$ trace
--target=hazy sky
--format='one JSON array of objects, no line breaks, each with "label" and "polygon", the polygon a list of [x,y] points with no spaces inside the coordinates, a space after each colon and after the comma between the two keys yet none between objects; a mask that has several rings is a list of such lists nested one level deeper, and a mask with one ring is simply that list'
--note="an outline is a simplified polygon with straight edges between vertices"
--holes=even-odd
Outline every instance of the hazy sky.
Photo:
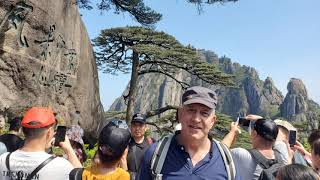
[{"label": "hazy sky", "polygon": [[[320,4],[320,0],[261,0],[257,1],[251,0],[240,0],[236,3],[228,3],[224,5],[217,4],[212,6],[204,6],[204,12],[199,15],[196,6],[186,3],[185,0],[148,0],[147,3],[154,9],[162,13],[164,18],[156,25],[156,30],[165,32],[174,36],[182,43],[186,45],[191,44],[199,49],[212,50],[220,56],[226,55],[231,58],[233,62],[254,67],[258,72],[262,80],[268,76],[272,77],[277,87],[282,91],[284,96],[287,92],[286,87],[291,77],[302,79],[307,88],[310,98],[320,103],[320,93],[319,89],[320,81]],[[139,25],[127,15],[122,13],[116,16],[112,11],[101,14],[98,10],[87,11],[81,10],[83,20],[86,26],[91,39],[99,35],[100,30],[115,27],[121,27],[129,25]],[[107,110],[114,100],[121,95],[129,80],[129,75],[111,76],[113,75],[99,73],[100,85],[100,94],[105,110]]]}]

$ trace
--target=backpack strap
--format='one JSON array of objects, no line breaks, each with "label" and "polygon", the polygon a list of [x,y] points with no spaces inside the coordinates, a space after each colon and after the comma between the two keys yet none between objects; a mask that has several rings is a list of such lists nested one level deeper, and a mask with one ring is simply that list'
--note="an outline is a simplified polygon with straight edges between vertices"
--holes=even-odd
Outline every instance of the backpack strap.
[{"label": "backpack strap", "polygon": [[[51,156],[43,162],[37,167],[27,176],[26,180],[31,180],[33,176],[35,176],[37,172],[41,169],[47,164],[55,158],[54,156]],[[11,151],[7,156],[6,159],[6,166],[9,172],[11,171],[10,166],[10,161],[9,159],[12,153]],[[20,172],[19,170],[18,174]]]},{"label": "backpack strap", "polygon": [[84,169],[85,168],[76,168],[72,170],[69,174],[69,179],[72,180],[82,180],[82,176]]},{"label": "backpack strap", "polygon": [[165,159],[171,143],[173,136],[173,134],[171,134],[166,136],[160,140],[152,157],[151,162],[151,167],[150,167],[153,177],[153,179],[160,180],[162,179],[162,175],[161,172]]},{"label": "backpack strap", "polygon": [[228,177],[228,180],[234,180],[235,178],[236,172],[235,165],[233,161],[233,159],[231,153],[227,147],[226,146],[226,145],[216,140],[213,140],[217,146],[220,153],[224,162]]},{"label": "backpack strap", "polygon": [[6,163],[5,161],[6,165],[6,166],[9,172],[11,171],[10,168],[9,159],[12,153],[11,151],[6,157]]},{"label": "backpack strap", "polygon": [[267,169],[271,166],[276,163],[278,158],[277,158],[276,151],[275,153],[275,157],[276,159],[268,159],[261,154],[258,150],[254,149],[250,149],[249,151],[251,155],[257,164],[259,164],[263,169]]},{"label": "backpack strap", "polygon": [[280,163],[284,163],[284,162],[281,157],[281,152],[276,149],[273,149],[275,158],[276,161]]},{"label": "backpack strap", "polygon": [[51,156],[44,161],[37,167],[27,176],[26,180],[30,180],[34,177],[32,176],[35,176],[38,171],[41,170],[41,169],[55,158],[55,156]]}]

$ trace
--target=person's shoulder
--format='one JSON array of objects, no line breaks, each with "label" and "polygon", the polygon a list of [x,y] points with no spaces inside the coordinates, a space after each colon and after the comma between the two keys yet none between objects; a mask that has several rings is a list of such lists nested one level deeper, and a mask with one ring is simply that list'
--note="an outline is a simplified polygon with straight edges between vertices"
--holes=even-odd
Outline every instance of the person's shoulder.
[{"label": "person's shoulder", "polygon": [[61,163],[70,164],[71,166],[71,163],[66,159],[62,157],[56,157],[52,160],[56,160],[54,161]]},{"label": "person's shoulder", "polygon": [[56,169],[58,171],[71,171],[73,168],[72,164],[66,159],[62,157],[56,157],[51,161],[53,162],[48,163],[48,166],[51,166],[51,168]]},{"label": "person's shoulder", "polygon": [[122,179],[125,180],[129,180],[130,178],[130,176],[128,172],[121,168],[117,168],[116,174],[117,172],[118,174],[121,179],[122,180]]},{"label": "person's shoulder", "polygon": [[251,155],[249,151],[243,148],[233,148],[235,149],[231,149],[231,153],[233,157],[237,157],[239,159],[252,159]]},{"label": "person's shoulder", "polygon": [[288,149],[287,144],[283,141],[275,141],[274,146],[273,144],[273,149],[279,151],[287,151]]},{"label": "person's shoulder", "polygon": [[1,161],[6,158],[9,153],[10,152],[6,152],[0,155],[0,161]]}]

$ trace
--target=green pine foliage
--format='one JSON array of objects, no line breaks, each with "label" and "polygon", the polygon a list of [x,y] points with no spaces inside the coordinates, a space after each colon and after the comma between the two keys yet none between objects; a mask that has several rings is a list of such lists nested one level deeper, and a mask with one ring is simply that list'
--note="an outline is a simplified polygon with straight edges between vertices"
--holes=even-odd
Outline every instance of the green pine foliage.
[{"label": "green pine foliage", "polygon": [[[141,0],[99,0],[97,4],[97,8],[102,11],[107,11],[114,10],[114,13],[119,14],[122,12],[126,12],[130,14],[137,22],[145,26],[148,26],[153,27],[154,24],[161,20],[162,16],[161,14],[155,11],[149,7],[145,5],[145,3]],[[76,4],[81,8],[89,10],[93,9],[92,3],[91,0],[76,0],[75,3]]]},{"label": "green pine foliage", "polygon": [[[122,28],[115,28],[103,30],[100,35],[93,40],[94,45],[97,49],[95,54],[98,67],[106,73],[117,74],[118,72],[129,73],[132,65],[132,52],[135,52],[139,54],[139,75],[150,73],[159,73],[174,78],[174,74],[178,69],[182,69],[206,82],[210,84],[229,85],[233,85],[233,76],[223,73],[215,66],[206,62],[200,61],[195,49],[181,45],[174,37],[163,32],[154,31],[154,30],[142,27],[126,27]],[[181,85],[188,86],[185,82],[181,82]]]},{"label": "green pine foliage", "polygon": [[94,45],[96,48],[95,56],[98,67],[106,73],[117,74],[118,72],[127,73],[131,72],[130,86],[128,95],[124,97],[127,102],[126,120],[129,125],[134,109],[134,108],[138,77],[145,74],[155,73],[164,75],[172,79],[182,86],[182,88],[186,88],[190,86],[187,82],[175,78],[175,73],[181,70],[190,74],[209,84],[226,86],[229,85],[233,85],[233,76],[223,73],[214,65],[200,60],[196,50],[189,46],[184,46],[177,41],[174,37],[168,34],[143,27],[134,27],[124,27],[107,29],[101,31],[100,35],[93,40]]}]

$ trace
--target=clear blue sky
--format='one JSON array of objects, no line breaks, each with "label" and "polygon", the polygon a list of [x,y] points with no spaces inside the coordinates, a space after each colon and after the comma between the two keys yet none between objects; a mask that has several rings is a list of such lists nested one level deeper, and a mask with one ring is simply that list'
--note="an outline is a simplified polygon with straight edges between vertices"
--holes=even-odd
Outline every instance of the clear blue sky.
[{"label": "clear blue sky", "polygon": [[[302,79],[308,89],[309,97],[320,104],[320,93],[319,89],[320,81],[320,0],[260,0],[256,1],[252,0],[240,0],[236,3],[228,3],[224,5],[217,4],[210,6],[204,6],[204,12],[199,15],[196,6],[186,3],[185,0],[148,0],[147,3],[154,9],[163,14],[163,19],[156,26],[157,30],[166,32],[174,36],[182,43],[186,45],[191,44],[197,48],[211,50],[215,52],[220,56],[226,55],[231,58],[233,62],[239,62],[240,64],[254,67],[259,72],[260,78],[264,79],[268,76],[272,77],[276,85],[285,95],[287,84],[291,77]],[[100,33],[100,30],[113,27],[121,27],[129,25],[139,25],[126,14],[115,15],[112,11],[101,14],[98,10],[85,11],[81,10],[82,16],[91,40]],[[115,76],[99,73],[100,85],[100,94],[105,110],[107,110],[114,100],[121,95],[129,80],[129,75],[121,75]]]}]

